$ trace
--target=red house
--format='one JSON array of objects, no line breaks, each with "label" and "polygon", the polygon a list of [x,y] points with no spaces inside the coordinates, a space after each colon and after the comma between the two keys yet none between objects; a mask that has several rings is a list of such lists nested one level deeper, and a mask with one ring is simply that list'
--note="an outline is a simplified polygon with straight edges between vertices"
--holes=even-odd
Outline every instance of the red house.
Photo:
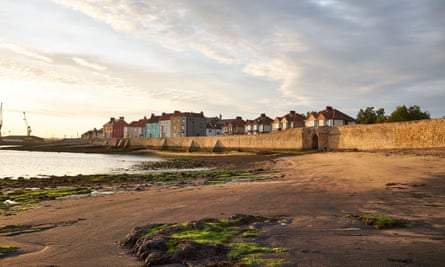
[{"label": "red house", "polygon": [[128,125],[127,121],[126,123],[123,116],[117,120],[113,117],[110,118],[110,121],[103,125],[103,128],[104,138],[123,138],[124,136],[124,128]]}]

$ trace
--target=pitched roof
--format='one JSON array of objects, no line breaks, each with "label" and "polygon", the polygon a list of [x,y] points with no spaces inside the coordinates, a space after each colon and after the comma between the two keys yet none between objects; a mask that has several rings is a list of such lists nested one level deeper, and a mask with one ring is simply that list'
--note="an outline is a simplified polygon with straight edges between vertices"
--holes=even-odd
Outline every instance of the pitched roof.
[{"label": "pitched roof", "polygon": [[120,119],[118,120],[117,120],[113,117],[110,118],[109,122],[108,122],[102,126],[106,127],[104,126],[109,126],[117,124],[127,125],[129,123],[125,122],[125,121],[123,116],[122,116],[118,118]]},{"label": "pitched roof", "polygon": [[246,121],[243,120],[242,117],[239,116],[234,119],[233,119],[225,120],[227,121],[223,124],[226,126],[232,125],[232,127],[244,127],[246,125]]},{"label": "pitched roof", "polygon": [[323,118],[327,120],[331,119],[336,120],[355,121],[355,119],[345,114],[338,110],[337,110],[330,106],[327,106],[325,110],[321,111],[317,114],[317,119],[323,119]]},{"label": "pitched roof", "polygon": [[147,123],[148,119],[144,117],[144,118],[137,121],[134,121],[129,124],[128,127],[145,127]]},{"label": "pitched roof", "polygon": [[151,117],[147,120],[147,124],[154,123],[158,123],[161,117],[162,116],[156,116],[155,114],[151,114]]},{"label": "pitched roof", "polygon": [[206,129],[222,129],[222,125],[210,122],[206,124]]},{"label": "pitched roof", "polygon": [[259,117],[255,119],[256,123],[259,124],[272,124],[273,120],[264,113],[262,113]]},{"label": "pitched roof", "polygon": [[299,114],[294,111],[291,111],[283,117],[284,119],[285,117],[288,122],[304,122],[305,118],[303,115]]},{"label": "pitched roof", "polygon": [[161,121],[170,120],[173,115],[172,113],[166,114],[168,113],[162,113],[161,117],[160,115],[159,121]]}]

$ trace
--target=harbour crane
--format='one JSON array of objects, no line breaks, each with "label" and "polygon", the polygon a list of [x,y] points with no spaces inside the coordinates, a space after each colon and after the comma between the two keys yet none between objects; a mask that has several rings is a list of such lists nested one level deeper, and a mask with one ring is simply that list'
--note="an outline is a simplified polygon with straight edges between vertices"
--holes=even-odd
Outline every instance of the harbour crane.
[{"label": "harbour crane", "polygon": [[32,131],[30,125],[29,127],[28,122],[26,116],[26,114],[27,113],[23,112],[25,124],[27,130],[27,134],[28,138],[30,136]]},{"label": "harbour crane", "polygon": [[0,103],[0,139],[2,135],[1,133],[1,130],[3,122],[2,113],[2,103]]}]

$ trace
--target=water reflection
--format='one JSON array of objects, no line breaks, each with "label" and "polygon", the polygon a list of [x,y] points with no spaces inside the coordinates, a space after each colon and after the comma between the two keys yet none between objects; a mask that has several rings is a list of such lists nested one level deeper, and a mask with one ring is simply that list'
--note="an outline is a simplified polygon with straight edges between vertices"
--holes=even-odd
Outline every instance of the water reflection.
[{"label": "water reflection", "polygon": [[146,161],[159,161],[160,159],[155,157],[128,155],[104,154],[77,153],[57,152],[42,152],[28,151],[0,150],[0,179],[5,177],[14,178],[22,177],[26,178],[35,177],[45,177],[53,175],[58,176],[84,174],[82,175],[95,174],[102,174],[121,173],[131,171],[133,166],[138,163]]}]

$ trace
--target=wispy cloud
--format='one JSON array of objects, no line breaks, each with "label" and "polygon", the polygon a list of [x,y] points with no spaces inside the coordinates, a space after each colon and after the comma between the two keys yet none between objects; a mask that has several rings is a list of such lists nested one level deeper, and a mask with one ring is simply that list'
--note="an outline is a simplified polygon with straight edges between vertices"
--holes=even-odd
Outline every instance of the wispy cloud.
[{"label": "wispy cloud", "polygon": [[103,66],[89,62],[87,60],[77,57],[72,57],[72,60],[76,63],[82,66],[83,66],[97,70],[102,71],[108,69],[104,66]]},{"label": "wispy cloud", "polygon": [[0,39],[0,48],[8,49],[9,50],[17,54],[19,54],[30,58],[48,63],[53,63],[54,61],[50,58],[44,55],[43,55],[31,50],[32,49],[25,48],[19,45],[5,41]]}]

